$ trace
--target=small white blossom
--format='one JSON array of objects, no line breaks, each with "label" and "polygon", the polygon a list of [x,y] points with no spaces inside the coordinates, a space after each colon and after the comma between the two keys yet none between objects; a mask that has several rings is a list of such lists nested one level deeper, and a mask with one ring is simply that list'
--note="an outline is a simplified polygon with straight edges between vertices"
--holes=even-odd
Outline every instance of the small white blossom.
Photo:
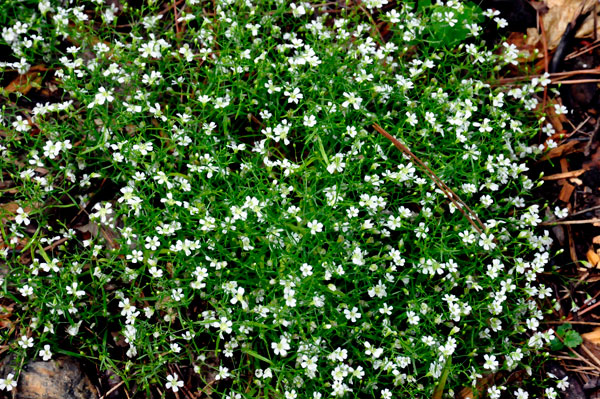
[{"label": "small white blossom", "polygon": [[184,382],[183,381],[179,380],[177,375],[173,374],[174,375],[168,375],[167,377],[167,381],[168,381],[165,386],[168,389],[170,389],[174,392],[178,392],[180,388],[184,386]]},{"label": "small white blossom", "polygon": [[17,387],[17,382],[14,377],[15,377],[13,373],[9,373],[6,378],[0,378],[0,390],[12,391],[13,389]]}]

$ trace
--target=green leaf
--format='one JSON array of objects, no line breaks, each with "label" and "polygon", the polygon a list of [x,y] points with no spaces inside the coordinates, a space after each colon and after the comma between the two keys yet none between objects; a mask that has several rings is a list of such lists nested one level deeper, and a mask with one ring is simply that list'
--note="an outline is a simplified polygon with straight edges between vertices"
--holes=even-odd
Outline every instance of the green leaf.
[{"label": "green leaf", "polygon": [[441,399],[444,391],[445,386],[450,370],[452,357],[448,357],[444,366],[441,377],[437,385],[434,390],[432,397],[432,399]]},{"label": "green leaf", "polygon": [[431,0],[421,0],[417,2],[417,13],[423,13],[426,8],[431,7],[432,3]]},{"label": "green leaf", "polygon": [[564,343],[567,347],[572,348],[579,346],[582,342],[582,338],[578,332],[574,330],[568,330],[565,335],[564,338]]},{"label": "green leaf", "polygon": [[554,338],[550,343],[550,349],[553,351],[558,351],[564,349],[565,346],[563,344],[558,338]]},{"label": "green leaf", "polygon": [[461,13],[456,12],[453,17],[452,27],[447,21],[441,21],[432,23],[429,28],[432,41],[435,47],[446,47],[451,48],[457,45],[466,39],[469,34],[469,30],[464,26],[469,23],[478,23],[482,18],[482,10],[476,5],[467,1]]},{"label": "green leaf", "polygon": [[270,365],[273,365],[272,361],[254,351],[247,348],[242,348],[242,352],[254,357],[265,362]]},{"label": "green leaf", "polygon": [[572,325],[568,323],[567,323],[560,325],[556,330],[556,332],[560,337],[564,337],[567,331],[571,330],[572,329]]}]

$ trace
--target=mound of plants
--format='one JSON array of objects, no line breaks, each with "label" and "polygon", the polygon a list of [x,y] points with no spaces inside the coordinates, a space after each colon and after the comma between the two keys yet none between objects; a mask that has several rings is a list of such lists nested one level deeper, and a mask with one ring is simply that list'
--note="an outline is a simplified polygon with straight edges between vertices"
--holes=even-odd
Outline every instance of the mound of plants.
[{"label": "mound of plants", "polygon": [[[495,13],[461,1],[411,3],[376,0],[319,3],[315,1],[194,0],[134,2],[7,1],[0,6],[4,47],[14,55],[1,64],[5,84],[0,132],[0,194],[2,278],[2,343],[23,362],[34,357],[49,361],[60,354],[77,356],[121,377],[128,394],[143,397],[210,395],[227,398],[320,398],[325,397],[440,398],[487,379],[489,385],[473,393],[526,399],[532,391],[554,399],[558,392],[537,367],[554,332],[539,325],[552,290],[536,279],[549,262],[551,238],[537,228],[543,208],[530,199],[537,177],[528,175],[527,160],[544,149],[530,143],[541,127],[533,112],[547,80],[542,78],[512,89],[494,84],[500,70],[517,64],[517,49],[505,43],[495,46],[481,40],[484,17],[504,23]],[[0,389],[13,390],[21,370],[0,379]],[[519,369],[526,377],[509,380]]]}]

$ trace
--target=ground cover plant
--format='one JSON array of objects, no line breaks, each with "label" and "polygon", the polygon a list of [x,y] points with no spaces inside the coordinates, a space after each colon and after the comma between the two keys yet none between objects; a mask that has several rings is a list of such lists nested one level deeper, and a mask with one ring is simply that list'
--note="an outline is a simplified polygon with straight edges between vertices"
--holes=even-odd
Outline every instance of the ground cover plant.
[{"label": "ground cover plant", "polygon": [[[542,207],[527,202],[536,183],[527,173],[526,160],[544,149],[529,143],[541,126],[531,121],[545,77],[511,90],[491,84],[500,68],[516,64],[517,51],[509,45],[490,46],[480,39],[484,15],[502,24],[493,11],[482,12],[475,5],[456,2],[392,4],[385,0],[340,3],[234,0],[127,3],[93,1],[74,4],[49,0],[34,2],[9,0],[2,3],[2,38],[15,57],[2,63],[5,76],[22,76],[11,90],[4,90],[0,149],[3,280],[3,343],[20,358],[49,360],[61,353],[80,356],[121,377],[129,395],[147,396],[282,397],[288,398],[353,397],[439,397],[475,383],[483,376],[525,370],[544,397],[557,398],[556,382],[537,372],[538,357],[555,334],[539,325],[551,290],[536,280],[549,260],[550,237],[537,229]],[[426,172],[373,128],[375,123],[403,143],[467,204],[481,222],[471,223]],[[528,398],[528,386],[499,379],[481,392],[491,397]],[[44,82],[60,101],[36,104],[26,93]],[[13,390],[21,369],[0,378],[1,389]]]}]

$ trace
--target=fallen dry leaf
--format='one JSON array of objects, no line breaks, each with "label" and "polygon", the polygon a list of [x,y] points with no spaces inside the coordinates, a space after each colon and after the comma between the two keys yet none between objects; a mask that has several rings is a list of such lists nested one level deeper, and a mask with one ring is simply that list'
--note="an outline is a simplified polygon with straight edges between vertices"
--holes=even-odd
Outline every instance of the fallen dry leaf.
[{"label": "fallen dry leaf", "polygon": [[457,398],[462,399],[473,399],[474,395],[473,394],[473,390],[470,388],[466,387],[459,391],[457,395]]},{"label": "fallen dry leaf", "polygon": [[[519,49],[518,58],[519,63],[527,63],[533,61],[535,61],[536,57],[543,57],[543,51],[541,42],[536,42],[533,45],[528,43],[527,38],[529,36],[521,32],[511,32],[509,36],[506,40],[506,42],[515,46]],[[535,50],[539,50],[536,52]]]},{"label": "fallen dry leaf", "polygon": [[[547,0],[546,3],[549,11],[542,16],[542,22],[544,26],[549,50],[554,50],[558,45],[567,27],[567,25],[576,19],[580,13],[585,13],[593,9],[595,4],[595,0]],[[583,38],[592,36],[594,32],[594,21],[595,13],[591,12],[576,32],[575,37],[579,38]],[[527,28],[527,38],[525,43],[530,46],[535,46],[541,41],[541,35],[537,29],[533,28]]]},{"label": "fallen dry leaf", "polygon": [[5,89],[6,92],[11,93],[18,92],[25,95],[33,88],[37,86],[38,88],[41,84],[43,79],[40,72],[34,71],[29,71],[23,75],[20,75],[12,81],[9,84]]},{"label": "fallen dry leaf", "polygon": [[486,391],[489,386],[493,384],[496,378],[496,374],[490,374],[478,379],[475,388],[477,393],[476,397],[474,394],[473,388],[469,387],[465,387],[460,390],[456,395],[456,399],[472,399],[482,397],[484,397]]},{"label": "fallen dry leaf", "polygon": [[581,334],[581,337],[585,340],[593,344],[600,345],[600,327],[597,327],[592,331],[588,333]]},{"label": "fallen dry leaf", "polygon": [[[11,202],[9,203],[0,204],[0,221],[11,221],[15,219],[17,212],[17,210],[21,205],[16,202]],[[22,209],[26,212],[24,213],[30,214],[34,208],[32,207],[26,206]],[[41,204],[34,204],[35,207],[41,207]]]},{"label": "fallen dry leaf", "polygon": [[600,257],[593,249],[589,249],[586,254],[586,255],[588,261],[592,267],[596,267],[600,261]]},{"label": "fallen dry leaf", "polygon": [[15,202],[11,202],[11,203],[0,204],[0,214],[3,213],[10,213],[15,214],[18,208],[19,208],[19,204]]},{"label": "fallen dry leaf", "polygon": [[7,329],[12,330],[15,326],[14,321],[9,320],[12,318],[14,309],[14,303],[7,305],[0,305],[0,330]]}]

